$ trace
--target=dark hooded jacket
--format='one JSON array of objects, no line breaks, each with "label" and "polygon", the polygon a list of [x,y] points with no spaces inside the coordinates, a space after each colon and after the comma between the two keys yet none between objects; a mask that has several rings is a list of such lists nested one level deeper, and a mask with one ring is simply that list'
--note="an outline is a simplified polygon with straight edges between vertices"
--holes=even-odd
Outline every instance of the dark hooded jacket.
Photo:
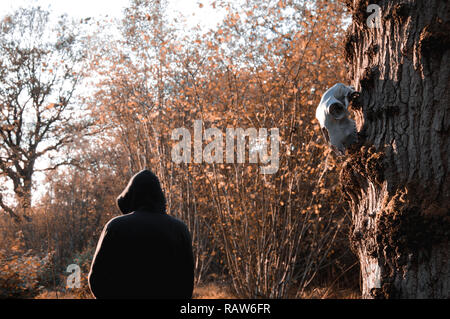
[{"label": "dark hooded jacket", "polygon": [[190,233],[184,223],[166,214],[165,209],[165,198],[158,179],[153,173],[147,170],[143,170],[134,176],[117,200],[120,209],[124,215],[112,219],[105,226],[99,240],[89,275],[89,286],[95,298],[192,298],[194,267]]}]

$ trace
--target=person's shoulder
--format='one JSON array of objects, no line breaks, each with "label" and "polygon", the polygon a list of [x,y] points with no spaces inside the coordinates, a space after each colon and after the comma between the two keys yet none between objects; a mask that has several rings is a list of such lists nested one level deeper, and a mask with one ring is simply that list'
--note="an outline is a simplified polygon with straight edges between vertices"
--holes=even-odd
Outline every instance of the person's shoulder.
[{"label": "person's shoulder", "polygon": [[189,229],[188,228],[186,224],[181,220],[173,216],[166,214],[165,213],[166,218],[170,220],[174,225],[180,229],[185,230]]},{"label": "person's shoulder", "polygon": [[180,241],[184,243],[192,241],[190,232],[188,227],[186,223],[179,219],[173,216],[167,215],[167,217],[170,221],[172,226],[171,228],[174,233],[176,233]]},{"label": "person's shoulder", "polygon": [[105,227],[107,230],[111,230],[116,229],[120,225],[127,219],[128,219],[127,215],[120,215],[115,217],[114,217],[108,221]]}]

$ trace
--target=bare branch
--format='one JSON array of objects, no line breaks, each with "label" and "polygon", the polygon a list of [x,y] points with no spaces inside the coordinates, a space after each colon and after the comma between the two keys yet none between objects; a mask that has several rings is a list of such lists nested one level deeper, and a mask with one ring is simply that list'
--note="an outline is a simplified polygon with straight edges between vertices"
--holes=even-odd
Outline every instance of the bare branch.
[{"label": "bare branch", "polygon": [[20,221],[20,220],[19,216],[15,213],[13,209],[6,205],[3,200],[3,196],[0,192],[0,207],[16,221]]},{"label": "bare branch", "polygon": [[50,171],[55,170],[59,167],[64,166],[72,166],[76,167],[81,170],[85,170],[85,168],[81,165],[79,161],[75,160],[66,160],[68,161],[64,161],[51,166],[43,169],[37,169],[34,171],[39,172],[46,172]]}]

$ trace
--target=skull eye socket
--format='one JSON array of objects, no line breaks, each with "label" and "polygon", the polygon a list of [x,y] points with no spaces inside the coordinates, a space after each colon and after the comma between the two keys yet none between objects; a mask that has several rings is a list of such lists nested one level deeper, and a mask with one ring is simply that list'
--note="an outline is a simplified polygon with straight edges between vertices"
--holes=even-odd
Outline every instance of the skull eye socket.
[{"label": "skull eye socket", "polygon": [[332,116],[337,120],[342,119],[346,116],[346,108],[340,103],[332,103],[334,104],[330,105],[329,111]]},{"label": "skull eye socket", "polygon": [[356,91],[351,93],[348,96],[349,100],[352,101],[356,99],[360,96],[360,93]]}]

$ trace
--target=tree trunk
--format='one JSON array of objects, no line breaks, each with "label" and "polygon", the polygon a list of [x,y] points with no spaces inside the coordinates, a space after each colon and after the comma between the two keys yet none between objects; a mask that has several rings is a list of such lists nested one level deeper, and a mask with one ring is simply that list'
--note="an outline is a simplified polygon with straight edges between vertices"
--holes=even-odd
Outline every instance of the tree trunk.
[{"label": "tree trunk", "polygon": [[[375,1],[347,0],[347,4],[354,18],[346,39],[345,48],[350,77],[357,90],[361,92],[360,98],[352,105],[360,137],[360,144],[351,151],[344,164],[341,174],[341,183],[343,191],[350,203],[352,211],[352,224],[350,236],[352,248],[360,259],[362,278],[362,293],[364,298],[450,298],[450,272],[449,249],[450,222],[449,213],[449,165],[450,69],[450,1],[435,0],[425,1]],[[381,16],[380,24],[374,27],[367,20],[372,14],[368,8],[370,3],[376,3],[375,14],[379,12]]]}]

